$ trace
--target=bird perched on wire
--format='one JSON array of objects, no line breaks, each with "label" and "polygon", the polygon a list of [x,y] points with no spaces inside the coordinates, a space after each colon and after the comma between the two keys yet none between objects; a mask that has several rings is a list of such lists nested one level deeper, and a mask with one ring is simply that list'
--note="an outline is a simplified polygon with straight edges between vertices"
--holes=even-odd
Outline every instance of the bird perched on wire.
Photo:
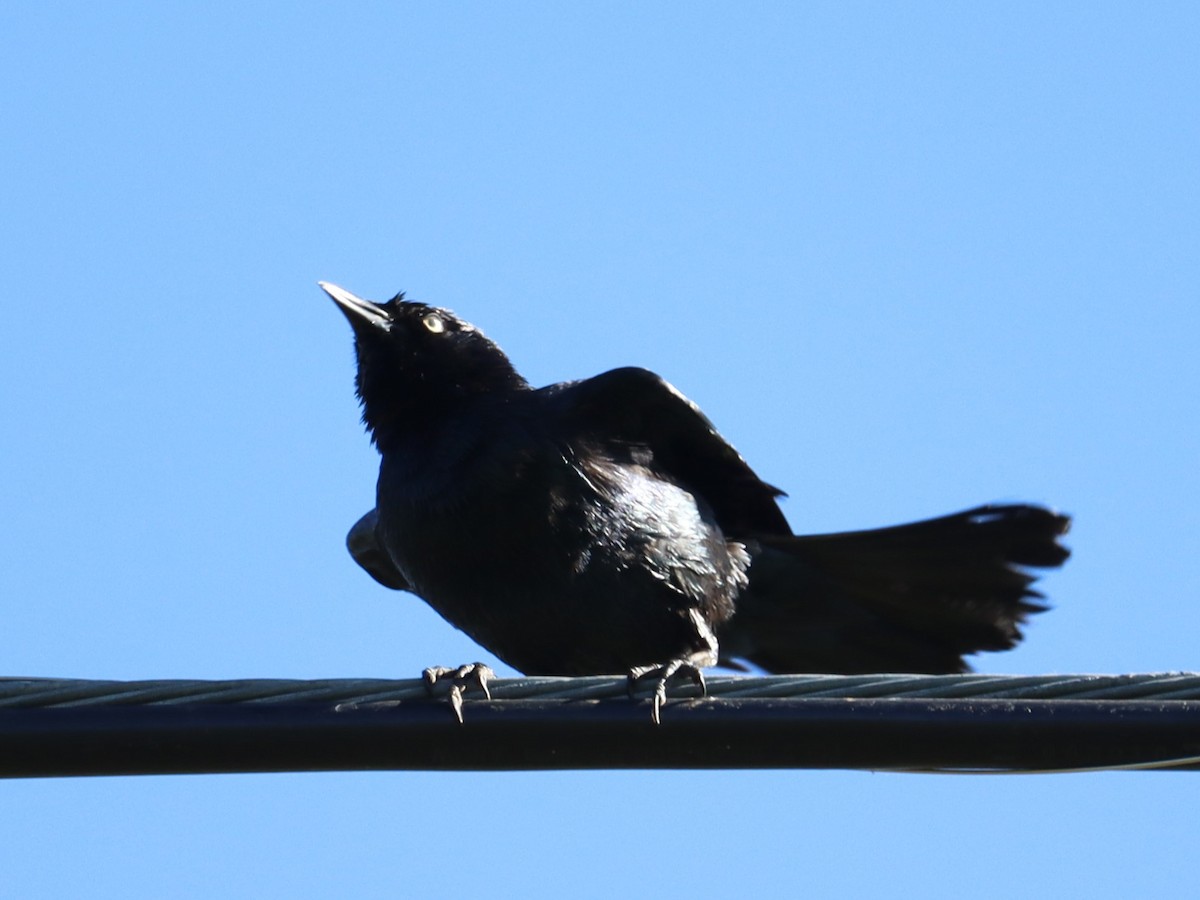
[{"label": "bird perched on wire", "polygon": [[702,668],[717,665],[785,673],[960,672],[965,654],[1013,647],[1027,615],[1044,610],[1026,567],[1057,567],[1069,554],[1058,542],[1070,519],[1032,505],[989,505],[922,522],[880,529],[810,536],[794,536],[777,503],[783,492],[762,481],[691,400],[645,368],[619,368],[585,380],[532,388],[497,345],[450,311],[396,297],[379,305],[322,282],[353,328],[358,365],[356,384],[366,426],[382,457],[375,507],[352,527],[347,543],[356,561],[381,584],[419,595],[452,624],[520,672],[539,675],[629,674],[631,680],[654,679],[656,722],[670,678],[688,676],[703,687]]}]

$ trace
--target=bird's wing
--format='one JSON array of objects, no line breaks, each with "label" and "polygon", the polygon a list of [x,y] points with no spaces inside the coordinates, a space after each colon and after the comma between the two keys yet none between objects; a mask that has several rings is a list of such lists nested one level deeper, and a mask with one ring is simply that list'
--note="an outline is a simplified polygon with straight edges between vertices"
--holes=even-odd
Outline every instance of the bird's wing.
[{"label": "bird's wing", "polygon": [[553,403],[575,433],[602,443],[616,442],[649,449],[654,467],[706,501],[726,535],[735,537],[759,534],[792,534],[776,500],[783,492],[761,480],[693,402],[655,373],[640,367],[618,368],[586,380],[553,386],[547,390]]},{"label": "bird's wing", "polygon": [[410,586],[383,547],[377,536],[377,511],[373,508],[356,522],[348,533],[346,543],[350,554],[359,565],[379,583],[394,590],[411,590]]}]

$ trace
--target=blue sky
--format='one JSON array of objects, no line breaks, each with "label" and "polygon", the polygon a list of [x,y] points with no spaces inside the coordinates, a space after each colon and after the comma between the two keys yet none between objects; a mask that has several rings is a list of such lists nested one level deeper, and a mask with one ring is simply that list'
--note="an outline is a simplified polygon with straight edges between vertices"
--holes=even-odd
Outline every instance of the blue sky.
[{"label": "blue sky", "polygon": [[[891,524],[994,500],[1033,499],[1072,512],[1074,559],[1043,583],[1056,608],[1033,622],[1021,649],[975,661],[983,671],[1023,673],[1156,671],[1200,668],[1197,633],[1200,208],[1200,14],[1193,4],[389,4],[7,4],[0,8],[0,256],[6,287],[0,336],[2,674],[110,678],[411,676],[428,664],[472,661],[481,653],[415,598],[379,589],[344,554],[345,529],[371,505],[376,459],[357,421],[349,328],[314,282],[325,278],[376,300],[402,289],[480,324],[537,384],[638,364],[657,370],[697,401],[766,479],[790,491],[785,510],[798,531]],[[1179,895],[1194,878],[1194,774],[1116,774],[1036,777],[932,777],[833,772],[635,773],[393,773],[47,780],[0,784],[0,857],[12,896],[577,896],[920,895],[942,897]]]}]

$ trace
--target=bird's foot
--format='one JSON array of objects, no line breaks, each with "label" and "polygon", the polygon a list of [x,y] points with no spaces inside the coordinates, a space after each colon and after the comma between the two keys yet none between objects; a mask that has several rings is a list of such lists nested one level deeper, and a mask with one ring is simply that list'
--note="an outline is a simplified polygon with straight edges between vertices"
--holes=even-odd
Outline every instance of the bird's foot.
[{"label": "bird's foot", "polygon": [[691,659],[682,658],[673,660],[665,664],[635,667],[630,670],[628,677],[629,690],[631,695],[638,683],[651,678],[657,679],[653,697],[652,718],[655,725],[661,724],[661,709],[666,701],[666,686],[672,680],[688,679],[699,688],[701,697],[706,695],[706,684],[701,668]]},{"label": "bird's foot", "polygon": [[421,676],[431,697],[443,686],[447,687],[450,704],[459,723],[464,723],[463,710],[464,693],[471,689],[479,689],[489,701],[491,697],[488,683],[496,675],[489,666],[479,662],[462,665],[455,668],[438,666],[426,668]]}]

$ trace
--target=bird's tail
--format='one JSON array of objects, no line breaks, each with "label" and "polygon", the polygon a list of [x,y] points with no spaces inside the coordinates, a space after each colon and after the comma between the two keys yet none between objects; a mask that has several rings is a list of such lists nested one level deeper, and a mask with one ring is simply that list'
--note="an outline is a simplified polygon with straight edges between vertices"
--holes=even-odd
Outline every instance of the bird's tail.
[{"label": "bird's tail", "polygon": [[813,536],[763,538],[750,547],[753,557],[748,590],[739,598],[737,614],[721,630],[722,663],[735,665],[739,658],[771,672],[871,673],[882,672],[951,673],[968,669],[962,655],[978,651],[1008,649],[1021,639],[1020,626],[1028,615],[1044,610],[1026,567],[1056,567],[1070,554],[1057,540],[1069,527],[1069,517],[1039,507],[1024,505],[989,505],[934,519],[889,528]]}]

